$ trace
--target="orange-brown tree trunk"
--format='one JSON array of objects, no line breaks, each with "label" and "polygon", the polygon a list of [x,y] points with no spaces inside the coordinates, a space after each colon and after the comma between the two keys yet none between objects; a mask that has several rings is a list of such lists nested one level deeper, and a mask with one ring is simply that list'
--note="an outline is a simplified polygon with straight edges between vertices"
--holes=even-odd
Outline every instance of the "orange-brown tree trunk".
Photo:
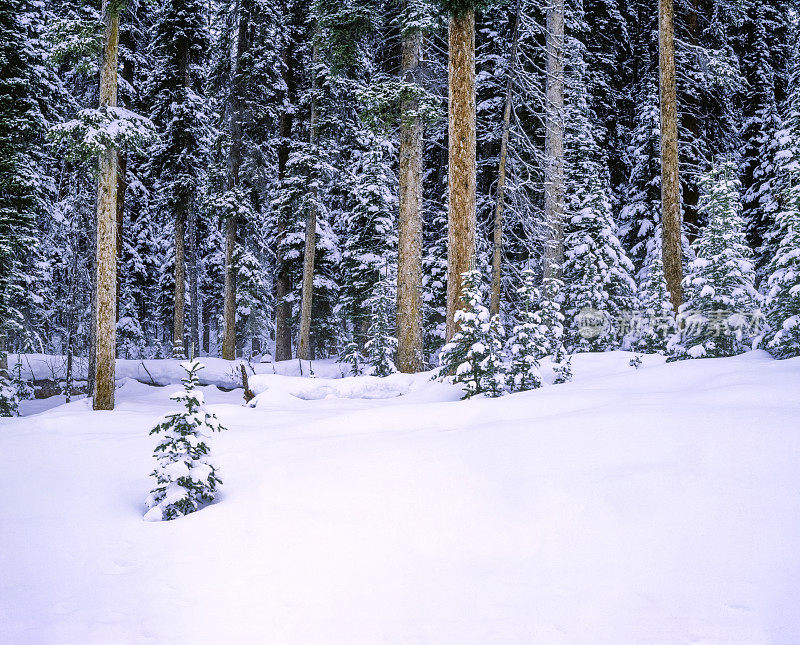
[{"label": "orange-brown tree trunk", "polygon": [[659,0],[659,63],[660,85],[662,229],[663,233],[662,253],[665,276],[672,304],[676,312],[682,301],[681,219],[680,206],[680,190],[678,160],[677,108],[674,45],[674,13],[673,0]]},{"label": "orange-brown tree trunk", "polygon": [[462,306],[461,294],[462,274],[471,268],[475,251],[476,207],[476,136],[475,71],[475,16],[473,8],[451,15],[449,25],[449,57],[448,70],[449,102],[449,126],[448,131],[449,153],[448,188],[448,261],[447,286],[446,339],[450,339],[456,331],[455,314]]},{"label": "orange-brown tree trunk", "polygon": [[[114,408],[115,341],[117,275],[117,232],[117,149],[109,148],[99,155],[97,211],[95,331],[94,336],[95,345],[93,406],[95,410],[110,410]],[[119,9],[116,3],[105,0],[103,4],[104,22],[104,46],[100,77],[99,97],[101,106],[115,107],[117,103],[117,78],[119,27]]]}]

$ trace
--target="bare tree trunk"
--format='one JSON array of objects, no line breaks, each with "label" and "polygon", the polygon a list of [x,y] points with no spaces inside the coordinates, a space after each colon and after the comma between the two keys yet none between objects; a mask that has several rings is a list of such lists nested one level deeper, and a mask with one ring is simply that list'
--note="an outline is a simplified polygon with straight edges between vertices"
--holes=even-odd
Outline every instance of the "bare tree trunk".
[{"label": "bare tree trunk", "polygon": [[198,272],[198,255],[196,233],[196,224],[197,216],[196,209],[192,206],[189,217],[188,224],[189,252],[188,271],[188,275],[190,295],[190,329],[191,343],[189,356],[196,357],[200,350],[199,335],[199,295]]},{"label": "bare tree trunk", "polygon": [[551,0],[547,13],[546,54],[545,159],[545,221],[548,231],[544,257],[544,278],[560,278],[563,264],[564,172],[564,150],[563,146],[564,128],[564,0]]},{"label": "bare tree trunk", "polygon": [[[421,371],[423,367],[422,304],[422,126],[417,114],[418,100],[414,99],[402,102],[399,165],[399,215],[397,313],[397,332],[398,336],[397,367],[400,372],[413,373]],[[402,70],[405,82],[416,82],[422,54],[423,34],[418,30],[405,34],[402,45]]]},{"label": "bare tree trunk", "polygon": [[[311,360],[310,334],[313,300],[313,284],[316,243],[317,209],[316,203],[317,199],[316,187],[312,188],[314,195],[307,213],[305,237],[303,276],[301,299],[301,316],[297,358],[304,360]],[[316,92],[318,87],[317,74],[318,49],[316,43],[313,47],[312,62],[312,92],[310,126],[310,140],[313,145],[317,140],[317,119]]]},{"label": "bare tree trunk", "polygon": [[[93,406],[95,410],[112,410],[114,406],[115,344],[117,274],[116,259],[117,192],[117,150],[108,148],[99,157],[97,212],[96,275],[95,362]],[[103,3],[104,15],[104,43],[99,92],[101,106],[115,107],[117,103],[117,72],[119,25],[119,12],[114,3],[107,0]]]},{"label": "bare tree trunk", "polygon": [[448,135],[449,151],[448,190],[448,257],[446,339],[450,339],[456,331],[455,314],[462,306],[461,294],[462,274],[472,267],[475,250],[476,209],[475,46],[475,21],[474,10],[470,8],[458,14],[451,14],[449,25],[449,59],[448,69],[449,101],[449,126]]},{"label": "bare tree trunk", "polygon": [[498,175],[498,181],[493,236],[492,279],[490,305],[490,315],[497,315],[500,309],[501,289],[502,247],[506,170],[512,101],[513,83],[516,65],[520,11],[521,7],[521,1],[517,0],[515,12],[515,20],[512,38],[512,46],[506,92]]},{"label": "bare tree trunk", "polygon": [[173,357],[178,358],[185,358],[184,336],[185,332],[185,236],[186,211],[183,204],[177,208],[175,227],[175,265],[174,269],[175,289],[174,317],[173,326]]},{"label": "bare tree trunk", "polygon": [[118,161],[117,191],[116,200],[116,255],[117,269],[116,292],[115,296],[116,304],[116,320],[119,321],[120,307],[121,279],[122,272],[121,267],[123,259],[123,253],[124,249],[123,244],[125,199],[127,187],[127,155],[120,150],[117,157]]},{"label": "bare tree trunk", "polygon": [[[228,188],[231,192],[239,186],[239,174],[241,163],[243,105],[240,70],[239,69],[241,56],[247,50],[247,34],[249,22],[249,11],[242,11],[241,2],[237,1],[236,14],[238,21],[236,47],[233,57],[231,81],[232,85],[229,97],[229,109],[231,141],[228,160]],[[226,245],[224,308],[224,333],[222,353],[223,359],[234,360],[236,353],[236,274],[235,257],[237,240],[238,218],[234,213],[226,221]]]},{"label": "bare tree trunk", "polygon": [[682,286],[680,189],[678,161],[677,108],[675,69],[673,0],[659,0],[659,62],[660,84],[661,140],[661,158],[662,224],[663,238],[662,251],[665,276],[672,304],[676,312],[682,301]]}]

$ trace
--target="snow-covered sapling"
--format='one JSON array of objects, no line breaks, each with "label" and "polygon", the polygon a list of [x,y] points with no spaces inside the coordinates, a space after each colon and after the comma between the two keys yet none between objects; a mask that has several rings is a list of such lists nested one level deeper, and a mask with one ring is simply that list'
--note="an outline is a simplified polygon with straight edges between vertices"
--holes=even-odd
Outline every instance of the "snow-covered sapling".
[{"label": "snow-covered sapling", "polygon": [[0,417],[10,417],[19,415],[19,411],[18,406],[19,402],[19,398],[16,386],[8,375],[6,370],[0,369]]},{"label": "snow-covered sapling", "polygon": [[353,340],[351,340],[345,344],[338,361],[340,364],[349,366],[350,370],[352,376],[359,376],[363,374],[362,358],[357,343]]},{"label": "snow-covered sapling", "polygon": [[383,277],[376,285],[371,300],[371,316],[368,340],[365,346],[369,363],[373,369],[372,373],[376,376],[384,377],[396,372],[394,357],[397,345],[397,341],[392,332],[393,323],[392,318],[393,295],[388,279]]},{"label": "snow-covered sapling", "polygon": [[455,320],[459,327],[449,343],[443,347],[440,358],[444,376],[452,378],[452,382],[463,385],[464,399],[484,393],[491,397],[502,396],[506,382],[506,373],[503,354],[503,331],[498,316],[490,316],[489,310],[482,304],[480,290],[480,274],[474,270],[463,273],[462,301],[465,307],[455,313]]},{"label": "snow-covered sapling", "polygon": [[754,287],[755,274],[751,258],[752,254],[745,241],[744,224],[741,213],[740,186],[736,165],[731,161],[723,161],[702,178],[703,191],[700,209],[708,216],[708,222],[700,237],[695,243],[696,259],[690,263],[688,275],[683,280],[685,303],[681,305],[678,317],[679,332],[668,342],[672,359],[733,356],[747,350],[758,331],[760,316],[758,309],[760,297]]},{"label": "snow-covered sapling", "polygon": [[522,274],[522,285],[517,291],[520,297],[519,323],[514,326],[508,344],[511,361],[508,377],[509,386],[512,391],[524,391],[539,388],[542,384],[539,368],[539,358],[543,355],[540,340],[542,322],[540,313],[537,309],[540,300],[538,290],[535,285],[536,281],[535,274],[532,270],[526,269]]},{"label": "snow-covered sapling", "polygon": [[21,360],[17,360],[12,371],[13,375],[12,382],[14,387],[16,388],[18,400],[24,400],[34,398],[34,390],[29,381],[25,377],[23,373]]},{"label": "snow-covered sapling", "polygon": [[171,399],[183,404],[183,409],[166,415],[149,433],[161,436],[154,452],[158,467],[151,473],[157,484],[145,501],[149,509],[144,518],[150,521],[170,520],[196,511],[201,504],[212,501],[221,482],[210,457],[210,448],[205,441],[211,433],[225,429],[218,421],[215,415],[205,411],[203,393],[198,389],[199,383],[197,372],[204,366],[195,359],[180,364],[188,373],[182,380],[184,390],[171,395]]}]

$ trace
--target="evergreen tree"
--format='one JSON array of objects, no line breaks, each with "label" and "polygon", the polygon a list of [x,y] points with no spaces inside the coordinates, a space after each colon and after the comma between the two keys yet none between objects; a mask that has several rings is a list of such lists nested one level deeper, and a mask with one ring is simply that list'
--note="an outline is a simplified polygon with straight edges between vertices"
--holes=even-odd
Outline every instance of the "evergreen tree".
[{"label": "evergreen tree", "polygon": [[703,178],[700,208],[708,223],[694,246],[696,259],[689,264],[689,271],[683,284],[687,300],[680,308],[678,319],[679,332],[670,341],[670,351],[674,358],[695,358],[729,356],[739,354],[747,349],[758,332],[759,315],[758,306],[760,298],[754,287],[754,271],[750,251],[745,242],[740,195],[741,184],[733,162],[727,160],[717,164]]},{"label": "evergreen tree", "polygon": [[541,333],[542,321],[540,313],[536,308],[540,300],[538,290],[535,285],[535,274],[533,270],[527,268],[522,275],[522,285],[517,291],[521,308],[518,315],[519,323],[515,325],[508,341],[508,349],[511,360],[508,376],[509,387],[514,391],[524,391],[538,388],[542,385],[539,369],[539,359],[543,354]]},{"label": "evergreen tree", "polygon": [[149,89],[152,105],[151,118],[161,136],[151,151],[149,169],[158,197],[157,206],[174,226],[174,285],[173,340],[176,356],[182,356],[185,348],[185,332],[186,228],[193,210],[198,208],[196,197],[202,185],[207,161],[209,142],[207,103],[203,95],[205,76],[204,64],[210,44],[205,3],[201,0],[165,0],[158,10],[155,22],[153,47],[156,64]]},{"label": "evergreen tree", "polygon": [[768,267],[766,318],[768,328],[767,347],[777,358],[786,358],[800,355],[800,185],[796,184],[786,194],[786,207],[776,215],[776,226],[775,237],[777,244],[777,250]]},{"label": "evergreen tree", "polygon": [[365,346],[369,363],[373,369],[372,373],[376,376],[384,377],[396,372],[394,359],[397,346],[397,340],[393,334],[394,308],[394,293],[387,276],[376,283],[371,301],[371,307],[372,313],[368,335],[368,340]]},{"label": "evergreen tree", "polygon": [[46,124],[41,105],[47,98],[45,58],[39,32],[43,24],[42,3],[29,0],[9,0],[0,7],[0,133],[0,353],[5,352],[5,338],[21,333],[26,311],[32,303],[33,294],[30,290],[30,274],[36,259],[36,221],[47,210],[44,201],[46,186],[42,177],[42,142]]},{"label": "evergreen tree", "polygon": [[506,373],[503,354],[503,332],[498,316],[490,316],[488,308],[482,304],[480,289],[480,273],[474,269],[463,273],[461,296],[464,308],[456,312],[456,319],[459,330],[441,351],[440,360],[445,375],[452,378],[452,383],[461,384],[464,392],[464,399],[484,393],[491,397],[502,396],[506,382]]},{"label": "evergreen tree", "polygon": [[198,510],[200,504],[212,501],[221,482],[210,456],[210,449],[206,441],[212,432],[218,432],[225,429],[218,421],[215,415],[206,411],[197,373],[204,366],[195,359],[180,364],[188,374],[182,379],[184,391],[175,393],[169,398],[183,405],[183,409],[169,414],[149,432],[161,436],[154,452],[158,467],[151,474],[156,480],[156,485],[146,500],[148,511],[144,518],[150,521],[171,520]]},{"label": "evergreen tree", "polygon": [[11,417],[19,415],[19,397],[17,388],[5,369],[0,369],[0,417]]},{"label": "evergreen tree", "polygon": [[349,340],[344,346],[339,357],[338,363],[349,366],[350,370],[351,376],[359,376],[363,374],[363,359],[360,352],[358,344],[353,340]]},{"label": "evergreen tree", "polygon": [[[638,352],[662,354],[666,352],[669,339],[675,332],[675,318],[674,313],[667,289],[660,253],[660,244],[655,244],[658,251],[651,256],[649,265],[645,267],[645,276],[640,288],[638,301],[639,307],[635,322],[631,329],[636,337],[634,348]],[[660,230],[656,229],[654,240],[660,240]]]}]

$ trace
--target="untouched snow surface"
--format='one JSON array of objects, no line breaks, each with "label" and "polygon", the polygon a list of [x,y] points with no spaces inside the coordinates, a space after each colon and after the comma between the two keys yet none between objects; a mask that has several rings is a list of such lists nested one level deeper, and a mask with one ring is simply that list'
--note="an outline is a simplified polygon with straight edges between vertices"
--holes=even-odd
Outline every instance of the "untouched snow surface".
[{"label": "untouched snow surface", "polygon": [[668,643],[798,643],[800,632],[800,360],[773,361],[765,353],[664,365],[652,356],[639,371],[626,366],[630,353],[576,355],[575,382],[493,400],[456,401],[459,391],[423,376],[390,376],[380,388],[370,379],[343,379],[339,386],[277,376],[257,377],[259,395],[254,408],[241,406],[241,393],[203,387],[207,401],[228,431],[212,439],[224,483],[219,501],[184,519],[154,524],[142,521],[155,440],[147,434],[157,417],[170,409],[169,388],[155,388],[127,379],[117,392],[118,410],[92,413],[86,399],[0,424],[0,641],[4,643]]}]

